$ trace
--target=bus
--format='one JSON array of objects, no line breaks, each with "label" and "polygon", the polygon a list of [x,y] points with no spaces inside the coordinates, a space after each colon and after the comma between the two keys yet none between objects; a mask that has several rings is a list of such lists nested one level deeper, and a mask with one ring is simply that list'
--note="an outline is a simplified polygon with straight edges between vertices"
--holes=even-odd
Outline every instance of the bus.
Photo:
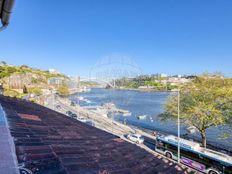
[{"label": "bus", "polygon": [[[207,174],[232,174],[232,157],[228,155],[215,151],[205,148],[201,147],[199,143],[198,143],[180,138],[179,142],[180,146],[180,162],[190,167]],[[156,138],[156,142],[155,151],[164,155],[172,159],[177,160],[178,152],[178,137],[171,135],[161,135]]]}]

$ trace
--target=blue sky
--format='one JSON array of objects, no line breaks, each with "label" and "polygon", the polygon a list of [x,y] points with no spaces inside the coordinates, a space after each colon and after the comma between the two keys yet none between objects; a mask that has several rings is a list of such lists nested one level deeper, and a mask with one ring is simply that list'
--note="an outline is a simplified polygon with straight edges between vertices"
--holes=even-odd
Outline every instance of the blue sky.
[{"label": "blue sky", "polygon": [[27,64],[34,67],[46,69],[51,68],[55,68],[67,74],[87,76],[90,68],[100,59],[111,55],[117,53],[118,55],[131,57],[141,68],[144,73],[151,73],[184,74],[221,71],[227,75],[232,77],[232,1],[230,0],[157,0],[70,0],[66,1],[60,0],[16,0],[14,11],[10,25],[8,29],[0,33],[0,60],[4,60],[9,63],[18,65]]}]

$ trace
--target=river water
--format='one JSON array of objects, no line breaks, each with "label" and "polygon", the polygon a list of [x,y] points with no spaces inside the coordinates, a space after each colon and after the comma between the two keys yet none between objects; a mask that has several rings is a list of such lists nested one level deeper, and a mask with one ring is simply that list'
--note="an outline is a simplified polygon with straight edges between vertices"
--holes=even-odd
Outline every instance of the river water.
[{"label": "river water", "polygon": [[[81,105],[101,105],[105,103],[113,103],[119,108],[128,110],[133,114],[130,116],[125,116],[118,114],[113,116],[113,119],[123,122],[125,121],[129,124],[152,130],[156,130],[164,132],[171,134],[177,135],[177,127],[176,123],[171,121],[163,123],[156,117],[164,111],[164,105],[169,95],[173,94],[170,92],[146,92],[131,90],[101,89],[97,88],[90,91],[91,92],[81,93],[80,95],[92,102],[80,102]],[[223,127],[213,127],[207,130],[207,140],[210,142],[215,142],[219,144],[225,145],[232,148],[232,135],[228,138],[223,138]],[[181,133],[182,135],[187,133],[187,126],[181,125]],[[199,133],[195,132],[197,133],[190,135],[190,137],[200,139]],[[147,115],[146,119],[142,120],[136,118],[140,115]],[[75,95],[70,97],[73,101],[77,101],[77,96]]]}]

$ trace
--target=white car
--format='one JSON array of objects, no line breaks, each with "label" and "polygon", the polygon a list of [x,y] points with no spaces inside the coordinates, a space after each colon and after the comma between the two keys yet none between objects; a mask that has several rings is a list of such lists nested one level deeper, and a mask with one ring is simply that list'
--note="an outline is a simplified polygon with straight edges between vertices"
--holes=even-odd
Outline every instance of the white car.
[{"label": "white car", "polygon": [[141,135],[137,134],[128,134],[127,137],[128,139],[139,144],[143,143],[144,141],[144,140]]},{"label": "white car", "polygon": [[86,123],[87,121],[88,120],[83,117],[78,117],[77,120],[82,121],[80,122]]}]

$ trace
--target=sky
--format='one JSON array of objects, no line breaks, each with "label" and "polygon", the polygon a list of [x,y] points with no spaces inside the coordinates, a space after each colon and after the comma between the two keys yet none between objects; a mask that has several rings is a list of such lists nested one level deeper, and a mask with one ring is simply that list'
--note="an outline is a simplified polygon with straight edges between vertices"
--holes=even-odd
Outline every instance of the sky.
[{"label": "sky", "polygon": [[0,32],[0,59],[12,64],[19,65],[25,64],[34,67],[44,69],[55,68],[66,74],[74,76],[77,75],[86,76],[94,65],[100,60],[115,54],[120,58],[126,56],[135,62],[142,70],[144,74],[160,73],[173,74],[199,74],[205,72],[214,72],[219,71],[228,76],[232,76],[232,0],[157,0],[70,0],[66,1],[62,0],[16,0],[10,24],[6,31]]}]

